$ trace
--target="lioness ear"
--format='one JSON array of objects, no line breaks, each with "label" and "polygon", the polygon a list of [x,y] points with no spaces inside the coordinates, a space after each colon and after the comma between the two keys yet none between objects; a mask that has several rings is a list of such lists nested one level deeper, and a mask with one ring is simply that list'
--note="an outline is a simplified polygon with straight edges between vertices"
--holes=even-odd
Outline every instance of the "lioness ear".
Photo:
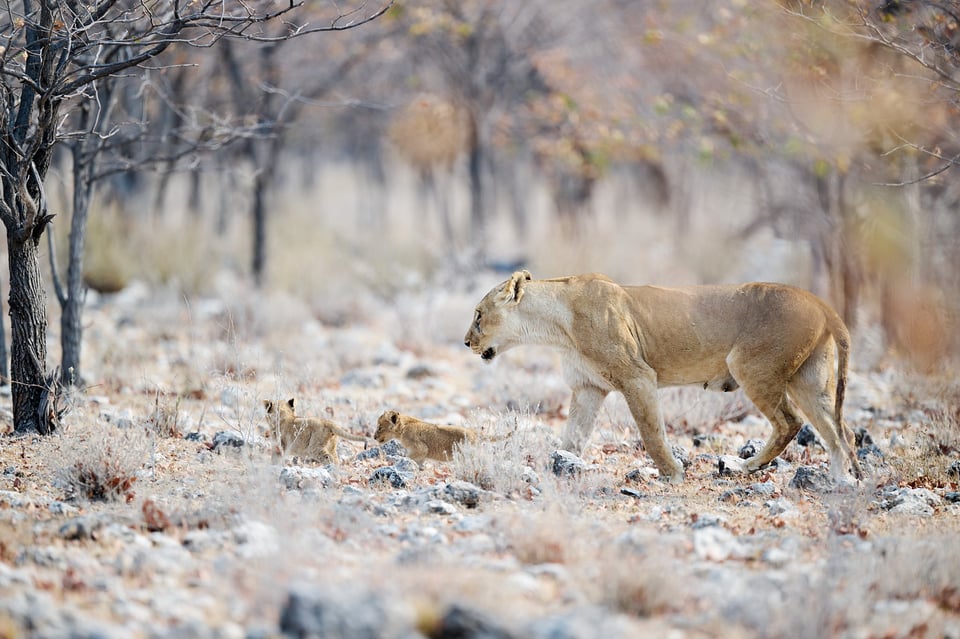
[{"label": "lioness ear", "polygon": [[524,286],[526,282],[531,280],[532,276],[528,270],[522,270],[513,273],[511,277],[504,286],[499,296],[502,301],[512,303],[519,303],[524,293]]},{"label": "lioness ear", "polygon": [[287,403],[290,409],[294,409],[295,402],[295,398],[291,398],[287,400]]},{"label": "lioness ear", "polygon": [[272,412],[273,406],[273,402],[270,400],[263,400],[263,405],[266,411],[268,412]]}]

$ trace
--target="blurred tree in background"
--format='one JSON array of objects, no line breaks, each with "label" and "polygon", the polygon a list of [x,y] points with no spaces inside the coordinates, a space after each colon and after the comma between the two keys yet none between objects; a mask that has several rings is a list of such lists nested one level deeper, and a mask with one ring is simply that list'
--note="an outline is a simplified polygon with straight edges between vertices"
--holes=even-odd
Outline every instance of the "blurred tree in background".
[{"label": "blurred tree in background", "polygon": [[[318,27],[294,23],[298,3],[216,1],[203,3],[179,2],[142,3],[111,0],[90,4],[61,0],[24,0],[8,4],[0,23],[3,45],[0,55],[0,92],[5,116],[0,135],[0,216],[6,228],[9,271],[11,334],[11,375],[15,431],[46,434],[55,429],[59,415],[57,404],[58,375],[47,373],[45,294],[39,259],[39,243],[53,216],[48,210],[44,182],[60,141],[83,138],[91,143],[73,147],[75,190],[71,246],[67,290],[57,284],[58,298],[67,310],[68,330],[80,331],[78,305],[84,295],[80,289],[83,231],[99,154],[124,127],[109,120],[117,96],[123,95],[113,84],[138,78],[138,69],[149,74],[148,66],[171,48],[192,47],[210,48],[225,38],[274,42],[313,32],[345,29],[367,22],[386,9],[335,14],[331,23]],[[273,22],[283,22],[283,31],[274,34],[266,29]],[[78,375],[79,351],[71,373]],[[79,349],[79,339],[72,339],[67,345]]]},{"label": "blurred tree in background", "polygon": [[[164,219],[175,206],[170,184],[184,176],[188,185],[185,206],[198,221],[208,215],[213,236],[234,230],[237,209],[247,212],[250,253],[244,268],[258,285],[269,285],[269,226],[296,194],[355,188],[354,210],[336,211],[384,253],[410,219],[392,220],[407,172],[419,187],[413,229],[442,261],[489,265],[508,234],[519,259],[552,228],[574,241],[604,217],[626,225],[637,218],[670,228],[670,250],[682,261],[702,259],[703,245],[690,242],[707,218],[730,214],[728,205],[704,198],[704,182],[724,184],[742,205],[726,237],[711,237],[716,258],[696,275],[712,282],[735,274],[716,267],[723,255],[767,236],[805,247],[810,273],[800,279],[835,305],[853,328],[861,321],[880,321],[889,344],[926,369],[956,344],[955,324],[960,296],[960,182],[949,180],[960,157],[958,139],[958,13],[951,4],[920,0],[782,0],[777,3],[671,1],[424,0],[394,2],[381,18],[361,28],[318,39],[288,36],[363,22],[380,10],[371,6],[330,18],[326,6],[293,6],[270,2],[215,4],[237,20],[213,24],[210,13],[175,2],[149,22],[142,4],[104,3],[97,12],[67,3],[19,4],[8,13],[2,59],[7,122],[2,178],[12,279],[33,286],[11,285],[15,379],[27,380],[34,408],[45,387],[45,349],[25,357],[16,344],[36,344],[43,317],[23,318],[21,291],[31,300],[43,294],[39,269],[14,270],[35,261],[35,244],[49,219],[41,186],[51,165],[72,194],[72,223],[66,282],[55,286],[64,311],[62,336],[76,332],[84,281],[105,291],[124,285],[82,269],[85,210],[119,209],[125,225],[146,224],[144,210]],[[330,243],[362,265],[368,248],[340,228],[329,229]],[[69,144],[73,169],[53,151],[59,140]],[[344,171],[357,179],[338,185],[323,178]],[[63,365],[79,375],[79,341],[72,356]],[[126,31],[119,31],[120,8],[134,10]],[[309,203],[319,226],[321,205]]]}]

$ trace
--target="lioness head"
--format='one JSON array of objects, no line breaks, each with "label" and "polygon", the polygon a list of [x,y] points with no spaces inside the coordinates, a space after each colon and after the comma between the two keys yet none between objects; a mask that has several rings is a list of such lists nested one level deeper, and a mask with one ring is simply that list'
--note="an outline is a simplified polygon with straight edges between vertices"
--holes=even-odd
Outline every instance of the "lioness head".
[{"label": "lioness head", "polygon": [[464,344],[485,360],[491,360],[498,354],[518,344],[518,339],[522,326],[522,321],[517,314],[517,308],[524,294],[525,284],[533,278],[527,270],[516,272],[506,281],[492,289],[480,302],[476,307],[473,321],[464,338]]},{"label": "lioness head", "polygon": [[385,411],[378,419],[378,425],[374,437],[377,442],[384,443],[395,437],[396,430],[400,423],[400,416],[398,412],[394,410]]}]

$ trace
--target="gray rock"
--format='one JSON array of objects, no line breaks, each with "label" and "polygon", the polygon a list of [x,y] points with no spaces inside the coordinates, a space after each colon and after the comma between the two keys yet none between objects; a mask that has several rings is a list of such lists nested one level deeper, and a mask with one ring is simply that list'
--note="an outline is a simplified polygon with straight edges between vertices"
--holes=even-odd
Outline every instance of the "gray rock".
[{"label": "gray rock", "polygon": [[722,561],[747,557],[747,552],[745,546],[738,538],[724,528],[717,526],[710,526],[695,530],[693,536],[693,545],[696,556],[702,560],[713,561]]},{"label": "gray rock", "polygon": [[410,635],[412,628],[396,619],[391,619],[391,614],[382,598],[368,593],[363,594],[340,591],[329,591],[314,587],[301,587],[290,590],[280,614],[279,630],[286,637],[309,639],[387,639]]},{"label": "gray rock", "polygon": [[556,450],[552,455],[552,472],[558,476],[575,476],[598,467],[594,465],[589,464],[579,457],[570,452],[562,450]]},{"label": "gray rock", "polygon": [[507,629],[495,618],[479,611],[456,604],[452,604],[445,612],[431,636],[446,639],[519,639],[520,635],[515,635]]},{"label": "gray rock", "polygon": [[798,444],[805,447],[815,445],[822,449],[826,448],[816,432],[810,424],[804,424],[796,436],[796,440]]},{"label": "gray rock", "polygon": [[296,466],[292,467],[284,467],[281,471],[279,477],[280,482],[283,487],[289,490],[306,490],[324,488],[334,485],[335,481],[330,472],[325,468],[312,468]]},{"label": "gray rock", "polygon": [[681,463],[684,468],[688,468],[692,464],[690,453],[683,447],[675,444],[671,446],[671,451],[672,455],[677,461]]},{"label": "gray rock", "polygon": [[933,516],[936,508],[942,505],[942,499],[931,490],[923,488],[895,487],[887,487],[881,491],[880,507],[893,513],[926,517]]},{"label": "gray rock", "polygon": [[834,483],[826,471],[820,469],[812,466],[800,466],[797,470],[794,476],[789,483],[789,487],[816,492],[828,492],[834,489]]},{"label": "gray rock", "polygon": [[767,501],[764,505],[767,507],[768,511],[771,516],[786,515],[793,515],[796,511],[795,507],[791,501],[783,497],[776,499]]},{"label": "gray rock", "polygon": [[206,441],[206,436],[202,432],[198,431],[194,431],[187,434],[183,437],[187,441],[198,442],[202,442]]},{"label": "gray rock", "polygon": [[242,447],[245,442],[241,436],[231,431],[220,431],[215,434],[211,443],[211,449],[217,451],[223,447],[236,449]]},{"label": "gray rock", "polygon": [[718,474],[721,476],[732,476],[745,475],[747,472],[740,458],[730,455],[720,455],[717,460],[718,464]]},{"label": "gray rock", "polygon": [[755,456],[762,450],[765,445],[765,441],[757,438],[751,438],[738,450],[738,457],[742,459],[747,459]]},{"label": "gray rock", "polygon": [[84,515],[74,518],[64,523],[58,531],[61,538],[68,540],[84,540],[93,539],[98,531],[103,527],[104,523],[101,519],[92,515]]},{"label": "gray rock", "polygon": [[944,498],[947,502],[952,503],[960,503],[960,492],[955,491],[952,491],[945,493]]},{"label": "gray rock", "polygon": [[960,477],[960,460],[956,460],[948,466],[947,471],[947,475],[955,478]]},{"label": "gray rock", "polygon": [[447,483],[440,492],[442,497],[469,508],[476,508],[479,504],[482,496],[490,494],[486,491],[471,483],[463,480],[459,480],[453,482]]},{"label": "gray rock", "polygon": [[402,488],[406,486],[408,481],[412,481],[413,477],[409,473],[403,472],[392,466],[385,466],[376,469],[370,477],[368,481],[369,484],[379,484],[388,483],[395,488]]},{"label": "gray rock", "polygon": [[392,439],[379,446],[368,449],[356,454],[355,459],[359,461],[380,458],[386,458],[391,456],[402,457],[406,457],[408,453],[401,443],[397,439]]},{"label": "gray rock", "polygon": [[423,504],[423,511],[431,514],[448,515],[455,515],[458,511],[455,505],[439,499],[432,499]]}]

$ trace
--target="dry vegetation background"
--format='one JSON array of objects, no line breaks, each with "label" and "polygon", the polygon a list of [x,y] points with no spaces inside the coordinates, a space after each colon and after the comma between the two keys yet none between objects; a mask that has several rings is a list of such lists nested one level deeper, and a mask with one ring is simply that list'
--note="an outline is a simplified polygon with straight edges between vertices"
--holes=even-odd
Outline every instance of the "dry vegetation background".
[{"label": "dry vegetation background", "polygon": [[[916,221],[917,209],[899,209],[867,187],[867,151],[822,153],[828,169],[786,143],[770,145],[767,172],[707,136],[683,106],[674,138],[642,141],[645,154],[656,141],[671,197],[666,205],[647,162],[606,161],[572,212],[550,167],[570,149],[542,148],[540,160],[519,159],[491,143],[494,167],[513,173],[523,192],[523,223],[518,225],[509,188],[489,176],[483,244],[474,243],[469,167],[459,142],[439,151],[441,171],[428,180],[416,158],[434,151],[402,147],[403,134],[429,138],[407,109],[435,79],[427,72],[402,76],[415,90],[377,99],[377,119],[348,99],[373,100],[388,68],[354,79],[285,136],[269,195],[265,274],[258,288],[249,276],[253,167],[242,154],[209,162],[198,198],[188,171],[173,176],[158,213],[154,179],[125,199],[103,187],[89,223],[86,268],[92,289],[84,307],[83,386],[70,392],[61,432],[46,438],[0,438],[0,637],[698,637],[960,637],[960,386],[951,352],[954,239],[942,235],[957,223],[943,182],[912,188],[908,203],[934,202],[920,239],[874,211]],[[822,255],[836,248],[820,232],[803,236],[804,224],[755,223],[775,208],[802,223],[820,186],[849,191],[853,217],[897,237],[893,244],[863,242],[856,263],[885,266],[861,274],[846,420],[868,436],[859,446],[868,477],[858,485],[838,488],[822,483],[828,456],[814,444],[792,443],[775,469],[753,476],[719,475],[717,461],[771,432],[743,396],[677,388],[660,391],[670,439],[688,459],[687,480],[681,487],[662,484],[641,447],[622,397],[608,398],[580,468],[559,470],[553,456],[569,398],[555,352],[520,348],[487,365],[461,345],[476,302],[518,262],[540,277],[599,270],[625,283],[679,284],[760,279],[793,282],[846,305],[851,299],[831,285],[844,270]],[[278,459],[264,430],[263,399],[297,397],[299,413],[332,417],[352,432],[373,435],[377,416],[387,408],[505,438],[466,448],[451,462],[428,462],[421,470],[396,457],[362,455],[364,447],[342,442],[339,467]],[[693,16],[685,27],[680,11],[644,21],[647,43],[673,37],[698,43],[704,55],[729,55]],[[342,139],[366,131],[379,136],[382,178]],[[562,139],[573,115],[556,124],[549,100],[530,111],[555,124],[531,143]],[[540,70],[572,98],[577,72],[548,61]],[[898,280],[894,304],[881,248],[889,247],[912,287]],[[379,49],[396,64],[398,46],[382,34],[366,60],[377,67]],[[324,55],[350,56],[359,35],[325,43]],[[421,29],[449,28],[436,15],[414,22]],[[710,98],[690,98],[690,105],[718,117]],[[66,205],[67,177],[58,188],[55,175],[48,189]],[[813,149],[822,141],[807,130],[801,142]],[[53,227],[62,248],[67,228],[56,220]],[[904,264],[902,245],[922,244]],[[431,101],[441,126],[450,113]],[[652,97],[683,94],[664,85]],[[890,309],[905,316],[890,327]],[[809,167],[799,178],[787,168]]]}]

